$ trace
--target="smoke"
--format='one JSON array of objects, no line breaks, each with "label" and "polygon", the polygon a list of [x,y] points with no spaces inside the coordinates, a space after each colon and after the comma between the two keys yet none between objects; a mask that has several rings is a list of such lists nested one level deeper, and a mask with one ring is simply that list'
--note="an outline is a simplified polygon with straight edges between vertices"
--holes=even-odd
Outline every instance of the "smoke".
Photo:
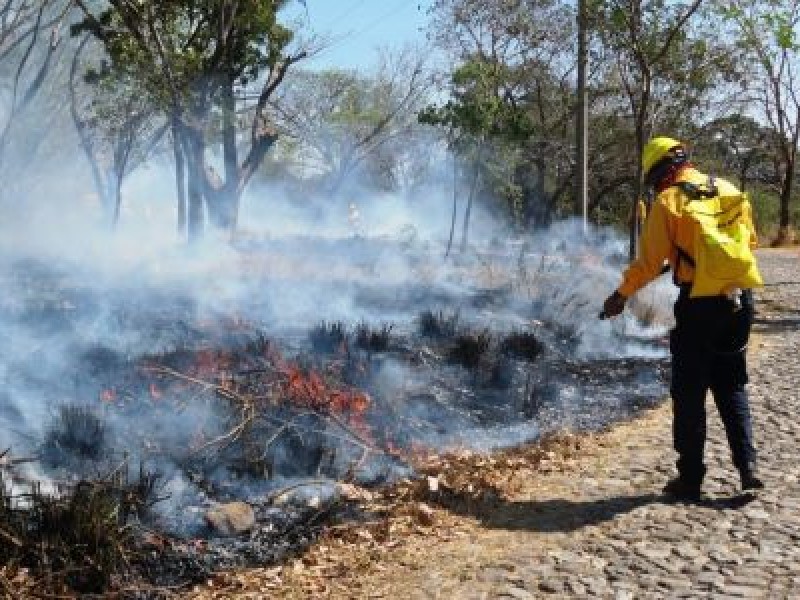
[{"label": "smoke", "polygon": [[[617,381],[594,382],[574,366],[599,360],[646,359],[665,357],[665,349],[654,342],[667,331],[672,290],[661,281],[634,302],[639,311],[610,322],[597,319],[603,299],[618,283],[625,250],[623,239],[611,229],[584,228],[576,221],[559,222],[547,230],[517,236],[480,207],[473,209],[468,252],[444,259],[450,223],[451,189],[434,186],[409,194],[354,192],[343,198],[298,197],[281,185],[254,184],[243,201],[242,232],[232,244],[226,234],[213,233],[190,247],[176,234],[171,170],[152,165],[126,180],[121,222],[117,231],[109,231],[106,208],[69,177],[66,165],[52,173],[64,179],[63,194],[43,199],[6,224],[0,243],[0,407],[0,448],[37,455],[49,439],[53,456],[67,451],[54,429],[65,406],[86,406],[102,420],[104,443],[111,447],[33,474],[42,480],[100,471],[121,460],[145,462],[163,473],[171,499],[160,507],[178,531],[195,530],[201,519],[180,507],[208,505],[212,487],[224,496],[260,497],[303,473],[278,472],[269,482],[235,474],[227,466],[206,474],[199,458],[187,450],[199,439],[212,440],[229,431],[224,408],[208,393],[176,410],[168,399],[132,380],[130,365],[151,357],[178,352],[194,343],[234,347],[258,330],[280,343],[286,355],[308,352],[308,329],[320,320],[393,325],[392,333],[404,340],[415,340],[418,315],[425,310],[457,313],[464,327],[487,328],[496,336],[513,330],[534,332],[550,349],[539,367],[516,366],[509,379],[525,391],[521,401],[508,400],[514,395],[480,386],[459,366],[417,368],[395,358],[373,359],[373,393],[393,399],[392,412],[384,417],[396,435],[433,448],[469,447],[483,450],[533,439],[552,425],[598,426],[584,416],[592,403],[619,404],[614,394],[631,396],[630,384],[651,398],[664,390],[644,362],[622,373]],[[389,468],[404,474],[403,466],[386,459],[364,464],[363,479],[380,480]],[[300,459],[289,442],[271,449],[272,464],[289,465]],[[342,471],[356,450],[342,448],[330,469]],[[192,474],[204,471],[202,487]]]}]

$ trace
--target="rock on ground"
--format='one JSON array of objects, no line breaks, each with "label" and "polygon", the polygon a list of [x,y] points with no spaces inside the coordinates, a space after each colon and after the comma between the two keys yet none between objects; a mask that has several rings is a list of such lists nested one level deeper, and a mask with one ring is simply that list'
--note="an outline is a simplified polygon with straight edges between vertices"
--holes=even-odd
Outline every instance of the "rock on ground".
[{"label": "rock on ground", "polygon": [[209,509],[205,515],[205,519],[209,526],[218,534],[224,536],[231,536],[240,535],[252,530],[255,525],[255,514],[253,508],[248,504],[241,502],[234,502],[230,503],[217,505]]}]

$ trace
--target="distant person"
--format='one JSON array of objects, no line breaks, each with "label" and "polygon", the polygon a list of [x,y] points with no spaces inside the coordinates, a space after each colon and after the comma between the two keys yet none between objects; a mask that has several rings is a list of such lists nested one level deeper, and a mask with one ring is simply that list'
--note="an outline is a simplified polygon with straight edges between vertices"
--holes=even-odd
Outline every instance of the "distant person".
[{"label": "distant person", "polygon": [[645,182],[656,194],[639,241],[639,256],[625,271],[621,285],[604,303],[603,316],[613,317],[620,314],[629,298],[661,273],[665,260],[669,263],[680,292],[674,307],[676,326],[671,332],[673,427],[678,476],[667,483],[664,492],[674,498],[688,500],[699,499],[706,470],[703,459],[706,430],[705,398],[710,388],[724,425],[734,464],[739,471],[742,488],[748,490],[764,488],[764,483],[755,475],[756,462],[747,392],[746,349],[753,318],[753,298],[751,288],[762,284],[751,248],[755,247],[756,238],[747,197],[729,182],[704,175],[693,167],[682,142],[666,137],[655,137],[646,144],[642,158]]}]

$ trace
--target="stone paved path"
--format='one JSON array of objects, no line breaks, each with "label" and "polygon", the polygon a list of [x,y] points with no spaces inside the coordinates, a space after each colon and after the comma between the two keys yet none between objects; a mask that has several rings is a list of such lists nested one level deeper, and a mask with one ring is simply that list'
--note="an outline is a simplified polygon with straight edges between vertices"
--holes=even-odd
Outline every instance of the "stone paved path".
[{"label": "stone paved path", "polygon": [[[758,318],[751,353],[751,402],[761,475],[769,488],[756,496],[741,496],[719,419],[709,400],[709,441],[705,452],[709,469],[704,489],[707,498],[697,504],[669,503],[659,494],[664,482],[674,474],[669,406],[664,406],[631,423],[620,425],[597,439],[597,446],[565,470],[533,478],[498,510],[484,518],[439,513],[439,527],[456,533],[444,541],[425,536],[381,555],[353,573],[343,569],[324,596],[335,598],[426,598],[459,599],[570,597],[630,598],[800,598],[800,254],[796,251],[767,251],[762,256],[762,267],[769,284],[759,295]],[[289,583],[271,597],[306,597],[297,587]]]}]

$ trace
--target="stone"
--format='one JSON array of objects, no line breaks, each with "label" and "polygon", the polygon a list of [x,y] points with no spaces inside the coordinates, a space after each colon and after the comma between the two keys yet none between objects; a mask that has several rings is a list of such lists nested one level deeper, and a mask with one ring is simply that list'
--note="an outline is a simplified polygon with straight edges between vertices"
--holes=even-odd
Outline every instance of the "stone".
[{"label": "stone", "polygon": [[424,526],[432,526],[435,521],[435,512],[431,507],[424,503],[418,503],[415,508],[415,515],[418,522]]},{"label": "stone", "polygon": [[539,583],[539,589],[546,593],[562,593],[564,588],[562,582],[557,582],[550,580],[546,580]]},{"label": "stone", "polygon": [[535,596],[526,590],[518,587],[510,586],[503,589],[500,593],[501,596],[512,598],[519,600],[531,600],[535,598]]},{"label": "stone", "polygon": [[702,585],[709,586],[722,586],[724,583],[724,577],[720,573],[712,572],[705,572],[700,574],[695,578],[695,582]]},{"label": "stone", "polygon": [[232,536],[241,535],[253,529],[255,525],[255,514],[252,508],[249,504],[242,502],[230,502],[232,503],[219,504],[209,509],[205,515],[205,521],[217,534],[224,536]]},{"label": "stone", "polygon": [[646,542],[640,542],[633,545],[635,553],[656,563],[664,560],[671,554],[671,547],[667,544],[654,544]]}]

